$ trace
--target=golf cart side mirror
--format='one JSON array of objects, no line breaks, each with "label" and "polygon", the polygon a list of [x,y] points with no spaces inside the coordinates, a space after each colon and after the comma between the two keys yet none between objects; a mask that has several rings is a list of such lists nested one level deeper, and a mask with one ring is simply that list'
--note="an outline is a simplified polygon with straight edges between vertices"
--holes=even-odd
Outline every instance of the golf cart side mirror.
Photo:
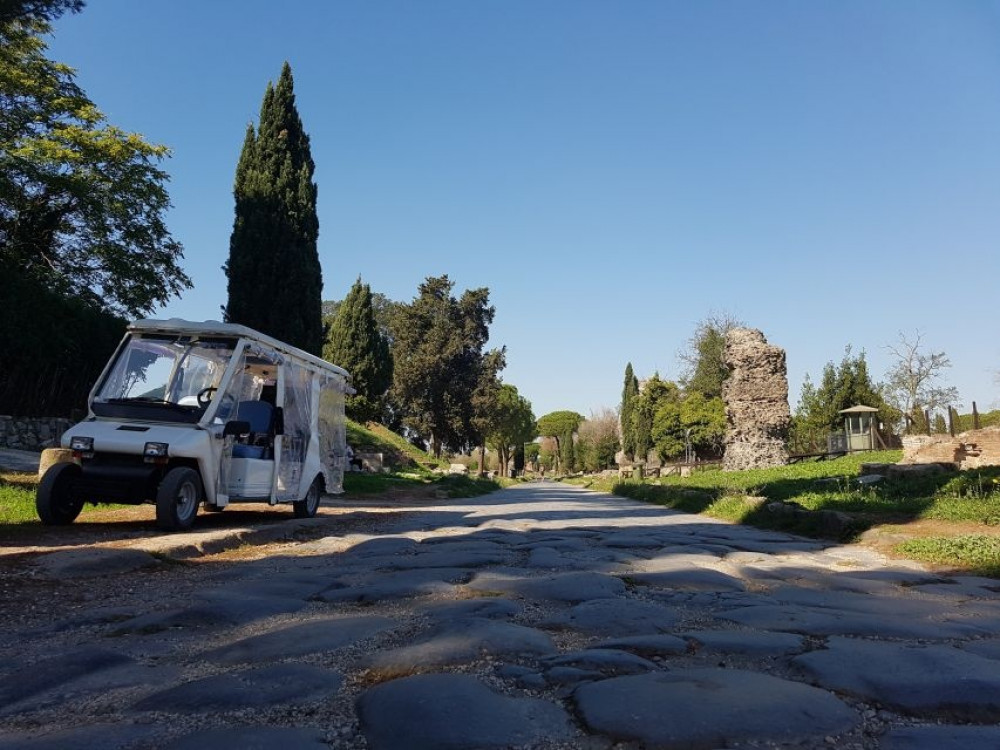
[{"label": "golf cart side mirror", "polygon": [[234,420],[226,423],[223,430],[223,436],[233,435],[237,436],[249,434],[251,431],[251,426],[248,421]]},{"label": "golf cart side mirror", "polygon": [[284,424],[283,411],[282,407],[275,407],[274,412],[273,430],[275,435],[284,435]]}]

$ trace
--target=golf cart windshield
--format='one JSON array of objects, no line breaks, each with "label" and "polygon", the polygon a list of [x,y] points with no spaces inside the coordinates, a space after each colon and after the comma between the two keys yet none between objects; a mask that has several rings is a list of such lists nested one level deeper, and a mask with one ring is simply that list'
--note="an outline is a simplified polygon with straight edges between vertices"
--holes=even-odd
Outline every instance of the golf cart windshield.
[{"label": "golf cart windshield", "polygon": [[235,348],[236,339],[211,338],[207,339],[183,335],[157,335],[132,336],[120,351],[90,405],[96,415],[116,418],[197,423],[211,402]]}]

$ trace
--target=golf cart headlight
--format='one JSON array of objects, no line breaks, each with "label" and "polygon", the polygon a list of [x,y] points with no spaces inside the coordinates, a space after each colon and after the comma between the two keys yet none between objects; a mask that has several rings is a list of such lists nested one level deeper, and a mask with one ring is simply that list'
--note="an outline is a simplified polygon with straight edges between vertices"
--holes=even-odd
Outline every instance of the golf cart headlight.
[{"label": "golf cart headlight", "polygon": [[93,451],[94,437],[75,436],[71,438],[70,449],[74,451],[85,452],[89,452]]},{"label": "golf cart headlight", "polygon": [[147,442],[144,447],[143,454],[145,457],[156,458],[166,457],[168,453],[168,444],[161,442]]}]

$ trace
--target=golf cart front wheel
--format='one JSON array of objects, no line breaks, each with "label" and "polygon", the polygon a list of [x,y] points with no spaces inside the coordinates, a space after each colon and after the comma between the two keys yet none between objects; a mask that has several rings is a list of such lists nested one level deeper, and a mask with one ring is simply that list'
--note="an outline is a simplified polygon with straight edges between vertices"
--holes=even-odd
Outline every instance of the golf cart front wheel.
[{"label": "golf cart front wheel", "polygon": [[81,468],[75,463],[64,462],[55,464],[47,470],[40,483],[36,495],[36,511],[42,523],[46,525],[67,525],[73,522],[81,512],[84,502],[75,495],[75,486],[82,473]]},{"label": "golf cart front wheel", "polygon": [[171,531],[187,529],[192,525],[202,498],[202,487],[199,475],[195,470],[185,467],[177,467],[170,470],[160,483],[156,500],[156,524],[158,528]]}]

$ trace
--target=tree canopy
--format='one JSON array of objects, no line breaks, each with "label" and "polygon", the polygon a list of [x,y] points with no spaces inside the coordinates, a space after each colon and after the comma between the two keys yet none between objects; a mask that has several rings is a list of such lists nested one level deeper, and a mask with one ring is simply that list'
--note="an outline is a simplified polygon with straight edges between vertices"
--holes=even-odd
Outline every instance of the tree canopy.
[{"label": "tree canopy", "polygon": [[75,81],[75,72],[70,66],[47,59],[45,37],[51,30],[50,21],[64,12],[79,10],[83,4],[67,0],[5,3],[0,15],[0,269],[64,297],[78,299],[102,311],[133,316],[147,313],[191,285],[179,264],[183,249],[166,228],[164,216],[170,204],[165,185],[169,176],[158,166],[169,153],[165,146],[149,143],[142,136],[111,125]]},{"label": "tree canopy", "polygon": [[228,300],[225,309],[226,321],[247,325],[318,356],[323,346],[322,307],[322,275],[317,248],[319,225],[316,209],[317,192],[309,140],[296,107],[292,71],[286,61],[276,84],[268,83],[262,103],[258,127],[248,125],[235,177],[235,216],[229,258],[224,267],[228,280]]},{"label": "tree canopy", "polygon": [[348,417],[361,422],[378,418],[383,412],[383,398],[392,381],[392,361],[388,340],[381,332],[375,318],[370,287],[358,278],[338,310],[337,314],[329,331],[323,351],[323,358],[344,368],[350,372],[356,393],[346,398],[346,409]]},{"label": "tree canopy", "polygon": [[917,331],[911,338],[900,332],[898,343],[885,347],[896,361],[887,374],[886,393],[893,404],[903,415],[908,425],[920,424],[924,426],[923,410],[932,411],[954,405],[959,397],[957,389],[940,383],[944,370],[952,366],[945,352],[928,352],[923,347],[923,335]]},{"label": "tree canopy", "polygon": [[428,442],[435,456],[440,456],[443,447],[464,448],[482,443],[482,420],[478,419],[491,398],[490,393],[496,385],[497,374],[505,365],[503,349],[484,351],[495,310],[489,303],[489,289],[482,288],[465,291],[459,299],[452,296],[453,282],[445,275],[440,277],[428,277],[419,287],[417,296],[411,303],[398,306],[392,322],[394,369],[390,400],[402,423]]},{"label": "tree canopy", "polygon": [[584,421],[584,417],[578,413],[566,410],[550,412],[537,420],[538,435],[552,438],[555,442],[555,453],[563,471],[570,471],[574,469],[575,459],[573,448],[573,436],[580,424]]},{"label": "tree canopy", "polygon": [[510,459],[517,448],[534,439],[538,433],[530,402],[518,393],[517,388],[509,384],[500,384],[495,404],[488,420],[486,432],[486,444],[498,452],[501,473],[505,473]]},{"label": "tree canopy", "polygon": [[698,323],[694,333],[678,356],[684,366],[684,373],[680,381],[686,393],[698,392],[709,399],[722,396],[722,385],[728,376],[728,371],[724,362],[724,355],[726,335],[730,330],[744,325],[741,321],[726,313],[713,313]]},{"label": "tree canopy", "polygon": [[885,402],[878,386],[872,382],[868,369],[865,352],[854,355],[848,345],[839,364],[827,362],[819,386],[814,385],[807,374],[801,390],[800,398],[793,418],[790,438],[797,451],[825,450],[828,433],[842,430],[843,418],[839,411],[858,405],[868,406],[879,410],[879,419],[887,424],[894,417],[892,408]]}]

